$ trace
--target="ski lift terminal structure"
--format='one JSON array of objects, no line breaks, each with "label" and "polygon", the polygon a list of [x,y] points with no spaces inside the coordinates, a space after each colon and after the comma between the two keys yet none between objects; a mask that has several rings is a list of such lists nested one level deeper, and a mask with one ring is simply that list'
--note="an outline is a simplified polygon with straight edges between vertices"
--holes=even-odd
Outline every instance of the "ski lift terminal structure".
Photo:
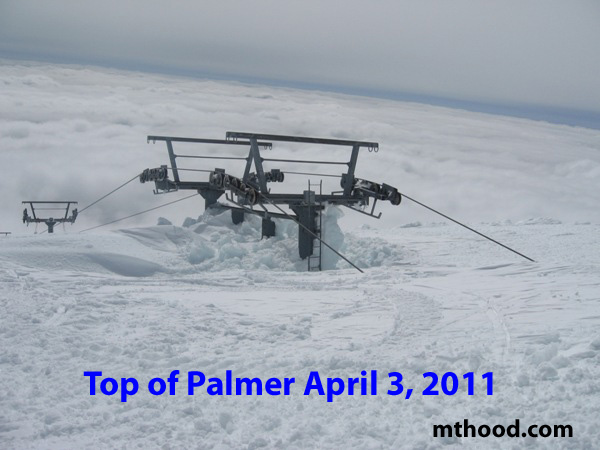
[{"label": "ski lift terminal structure", "polygon": [[[170,165],[144,170],[140,176],[140,183],[154,181],[156,194],[184,190],[196,190],[205,200],[205,209],[217,207],[231,209],[233,223],[238,224],[244,221],[245,214],[254,214],[262,217],[262,235],[266,237],[275,236],[275,223],[272,218],[290,219],[299,224],[298,243],[299,254],[302,259],[308,258],[309,270],[321,270],[321,215],[325,204],[340,205],[378,219],[382,214],[375,215],[375,206],[378,200],[388,200],[394,205],[400,204],[402,196],[395,187],[357,178],[355,172],[360,148],[378,152],[379,145],[375,142],[236,132],[226,132],[226,140],[160,136],[148,136],[147,142],[166,141]],[[277,182],[284,183],[286,171],[279,169],[264,170],[264,161],[276,163],[344,165],[348,169],[339,175],[342,190],[323,195],[322,183],[314,184],[308,183],[308,189],[300,193],[271,193],[267,183]],[[272,149],[274,142],[288,142],[349,147],[350,160],[344,161],[263,158],[260,149]],[[199,171],[209,172],[208,181],[183,181],[178,164],[179,158],[235,160],[245,161],[245,168],[241,176],[231,174],[220,168]],[[215,144],[232,147],[243,146],[249,149],[247,156],[200,155],[175,154],[174,143]],[[295,214],[288,214],[277,205],[286,205]],[[372,208],[366,212],[358,208],[368,206],[372,198]],[[222,204],[217,201],[224,195],[229,204]],[[276,207],[280,212],[271,211],[267,206]],[[319,186],[319,192],[313,191],[312,186]],[[171,170],[172,179],[168,176]]]}]

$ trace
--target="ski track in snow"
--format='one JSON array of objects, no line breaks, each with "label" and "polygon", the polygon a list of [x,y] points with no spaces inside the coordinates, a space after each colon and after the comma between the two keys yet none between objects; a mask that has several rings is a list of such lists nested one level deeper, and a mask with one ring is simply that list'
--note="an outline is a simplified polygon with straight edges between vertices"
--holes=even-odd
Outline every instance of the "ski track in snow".
[{"label": "ski track in snow", "polygon": [[[168,226],[132,229],[108,233],[0,238],[0,440],[3,448],[385,448],[484,447],[593,448],[600,438],[596,420],[600,413],[600,266],[597,254],[600,226],[538,222],[515,224],[482,224],[479,228],[537,259],[531,264],[457,227],[434,225],[404,227],[389,231],[361,229],[345,234],[346,253],[354,260],[363,260],[364,275],[338,262],[339,269],[307,274],[303,262],[293,259],[295,241],[292,228],[270,240],[259,241],[251,219],[245,229],[235,229],[217,217],[206,215],[191,229]],[[186,395],[186,372],[192,369],[223,378],[229,368],[236,377],[297,377],[291,397]],[[522,424],[573,424],[573,439],[432,439],[431,425],[465,420],[478,424],[510,424],[518,417]],[[329,404],[324,397],[302,395],[302,386],[312,369],[324,377],[359,377],[360,371],[373,369],[379,373],[378,396],[338,396]],[[420,396],[427,384],[423,372],[476,372],[475,396],[467,396],[463,383],[455,396]],[[99,370],[111,378],[137,377],[141,391],[122,404],[118,396],[89,395],[84,371]],[[151,396],[144,388],[151,377],[167,377],[173,368],[181,371],[177,395]],[[416,389],[410,400],[385,395],[389,371],[402,371],[405,386]],[[487,396],[479,375],[494,372],[494,396]],[[388,256],[368,252],[379,245],[391,250]]]}]

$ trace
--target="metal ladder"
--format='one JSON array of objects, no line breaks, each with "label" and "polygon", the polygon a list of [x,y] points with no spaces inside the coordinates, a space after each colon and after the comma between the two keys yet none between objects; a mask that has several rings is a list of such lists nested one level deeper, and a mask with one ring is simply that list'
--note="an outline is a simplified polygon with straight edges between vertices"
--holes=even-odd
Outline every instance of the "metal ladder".
[{"label": "metal ladder", "polygon": [[318,183],[312,183],[308,179],[308,190],[310,191],[312,187],[319,187],[318,202],[316,199],[314,204],[316,213],[315,222],[316,222],[315,233],[320,239],[313,239],[313,250],[312,255],[307,258],[308,262],[308,271],[321,271],[322,267],[322,218],[323,206],[321,201],[322,195],[322,180]]}]

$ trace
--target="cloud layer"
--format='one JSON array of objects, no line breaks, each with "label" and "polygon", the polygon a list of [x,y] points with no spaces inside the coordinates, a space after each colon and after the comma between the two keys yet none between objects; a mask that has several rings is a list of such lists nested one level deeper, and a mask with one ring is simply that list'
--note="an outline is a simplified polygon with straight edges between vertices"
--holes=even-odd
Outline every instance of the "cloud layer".
[{"label": "cloud layer", "polygon": [[[0,182],[0,231],[29,232],[20,222],[23,200],[78,199],[81,209],[146,168],[169,163],[164,143],[146,144],[147,134],[195,137],[223,138],[228,130],[368,140],[381,143],[379,153],[360,153],[357,176],[391,184],[407,194],[459,218],[470,221],[523,220],[535,217],[549,217],[561,220],[600,221],[600,131],[400,102],[225,82],[205,81],[85,67],[3,62],[0,68],[0,160],[4,169]],[[190,192],[154,197],[151,186],[136,181],[84,213],[72,230],[94,226],[184,196]],[[180,224],[186,216],[197,217],[203,210],[203,201],[197,197],[117,225],[130,226],[137,223],[152,224],[162,215]],[[389,227],[418,220],[435,221],[439,218],[406,201],[398,207],[382,204],[382,220],[369,224]],[[281,158],[303,156],[313,159],[348,160],[347,150],[329,147],[313,149],[281,143],[266,156]],[[198,163],[186,162],[186,167],[212,169],[220,166],[240,174],[244,171],[233,162],[203,160]],[[332,166],[272,165],[266,168],[331,173]],[[307,177],[290,175],[286,188],[298,193],[306,187]],[[178,152],[214,152],[232,152],[221,147],[177,147]],[[364,217],[348,211],[342,223],[351,226],[363,223]],[[339,190],[338,179],[324,178],[324,191]],[[188,173],[191,178],[204,180],[207,174]],[[277,192],[283,188],[275,183],[272,187]]]}]

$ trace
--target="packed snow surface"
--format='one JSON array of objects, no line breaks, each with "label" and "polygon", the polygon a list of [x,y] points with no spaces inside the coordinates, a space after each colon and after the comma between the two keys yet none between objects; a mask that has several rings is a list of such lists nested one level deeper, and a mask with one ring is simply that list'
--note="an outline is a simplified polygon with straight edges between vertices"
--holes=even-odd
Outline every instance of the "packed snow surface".
[{"label": "packed snow surface", "polygon": [[[533,264],[460,228],[442,224],[411,224],[386,231],[364,228],[344,235],[346,255],[364,268],[364,275],[338,260],[338,269],[309,274],[296,255],[294,229],[279,221],[277,237],[260,240],[258,223],[230,224],[229,214],[207,213],[189,228],[166,225],[98,233],[17,236],[0,240],[0,439],[3,448],[394,448],[435,448],[443,445],[497,448],[532,446],[552,448],[593,448],[600,439],[596,419],[600,413],[600,237],[599,224],[567,224],[545,219],[477,225],[483,231],[537,259]],[[575,437],[568,439],[433,439],[431,425],[465,420],[478,424],[511,424],[517,417],[525,424],[572,424]],[[297,385],[290,396],[208,396],[204,391],[187,396],[185,373],[199,369],[209,377],[225,377],[226,369],[241,377],[295,377]],[[405,385],[420,392],[426,387],[425,372],[494,373],[494,396],[487,396],[481,386],[469,397],[463,384],[454,396],[425,397],[415,393],[409,400],[385,395],[388,371],[402,372]],[[176,368],[183,376],[176,395],[152,396],[144,389],[123,404],[118,396],[89,395],[89,384],[82,372],[95,370],[113,378],[136,377],[142,386],[154,377],[166,377]],[[301,386],[315,369],[324,377],[358,377],[363,369],[379,371],[378,396],[338,396],[329,404],[323,396],[304,396]]]}]

